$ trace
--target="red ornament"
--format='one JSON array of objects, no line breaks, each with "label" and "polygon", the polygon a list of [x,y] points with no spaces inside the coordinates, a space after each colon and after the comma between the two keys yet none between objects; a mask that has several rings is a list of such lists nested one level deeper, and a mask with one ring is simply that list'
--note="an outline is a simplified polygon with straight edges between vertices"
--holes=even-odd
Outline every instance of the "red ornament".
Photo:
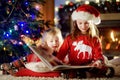
[{"label": "red ornament", "polygon": [[72,6],[73,6],[73,2],[70,2],[69,5]]}]

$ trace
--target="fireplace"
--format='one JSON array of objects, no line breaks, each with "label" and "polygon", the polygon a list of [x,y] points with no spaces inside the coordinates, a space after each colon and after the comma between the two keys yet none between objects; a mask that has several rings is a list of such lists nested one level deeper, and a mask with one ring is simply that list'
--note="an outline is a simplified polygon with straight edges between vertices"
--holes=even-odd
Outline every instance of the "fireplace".
[{"label": "fireplace", "polygon": [[107,59],[112,59],[120,56],[120,20],[105,20],[104,22],[104,19],[98,27],[100,33],[100,37],[102,44],[103,54],[107,56],[109,58]]}]

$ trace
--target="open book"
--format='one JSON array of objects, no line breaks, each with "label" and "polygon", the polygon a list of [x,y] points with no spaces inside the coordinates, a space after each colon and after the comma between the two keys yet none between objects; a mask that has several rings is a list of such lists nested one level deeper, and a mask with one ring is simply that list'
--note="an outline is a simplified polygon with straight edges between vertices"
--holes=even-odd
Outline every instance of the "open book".
[{"label": "open book", "polygon": [[45,50],[41,48],[38,49],[37,47],[32,45],[28,45],[28,46],[34,53],[35,54],[39,57],[42,62],[50,69],[50,71],[62,70],[73,69],[78,69],[83,68],[81,69],[87,68],[85,69],[90,68],[94,68],[91,66],[75,66],[67,65],[63,63],[57,58],[55,56],[51,55]]}]

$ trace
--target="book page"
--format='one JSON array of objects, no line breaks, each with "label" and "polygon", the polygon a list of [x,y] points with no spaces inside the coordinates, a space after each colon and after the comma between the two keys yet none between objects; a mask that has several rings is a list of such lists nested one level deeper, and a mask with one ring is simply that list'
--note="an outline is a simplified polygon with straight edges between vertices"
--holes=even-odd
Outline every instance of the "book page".
[{"label": "book page", "polygon": [[35,53],[46,66],[51,70],[52,70],[52,68],[59,65],[63,65],[63,63],[58,59],[54,56],[49,54],[48,52],[43,49],[39,48],[39,49],[35,46],[29,45],[28,47]]},{"label": "book page", "polygon": [[51,71],[57,70],[61,70],[74,69],[78,69],[82,68],[80,69],[87,68],[85,69],[90,68],[94,68],[91,66],[72,66],[64,64],[57,58],[55,56],[51,55],[48,53],[46,53],[48,52],[43,49],[39,48],[39,49],[35,46],[30,46],[29,44],[29,47],[40,59]]}]

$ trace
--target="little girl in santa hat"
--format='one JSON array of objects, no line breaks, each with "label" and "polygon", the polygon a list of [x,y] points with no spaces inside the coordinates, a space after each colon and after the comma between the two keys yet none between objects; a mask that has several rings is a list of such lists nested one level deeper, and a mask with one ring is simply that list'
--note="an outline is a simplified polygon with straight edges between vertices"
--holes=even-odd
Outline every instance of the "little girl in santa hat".
[{"label": "little girl in santa hat", "polygon": [[[66,55],[68,55],[69,63],[67,64],[72,65],[80,66],[85,65],[89,65],[95,67],[96,67],[101,70],[101,73],[103,71],[102,75],[103,74],[107,75],[106,74],[107,69],[104,66],[105,66],[104,59],[102,51],[101,43],[99,37],[98,30],[96,26],[96,25],[100,24],[101,20],[100,18],[100,14],[98,10],[92,6],[84,4],[84,5],[79,6],[75,11],[73,11],[72,15],[71,15],[73,23],[72,22],[72,27],[71,27],[72,29],[70,35],[69,35],[65,38],[63,43],[58,53],[57,52],[57,57],[64,62],[64,57],[65,59]],[[98,72],[96,73],[99,73],[100,71]],[[102,68],[104,67],[104,69]]]}]

